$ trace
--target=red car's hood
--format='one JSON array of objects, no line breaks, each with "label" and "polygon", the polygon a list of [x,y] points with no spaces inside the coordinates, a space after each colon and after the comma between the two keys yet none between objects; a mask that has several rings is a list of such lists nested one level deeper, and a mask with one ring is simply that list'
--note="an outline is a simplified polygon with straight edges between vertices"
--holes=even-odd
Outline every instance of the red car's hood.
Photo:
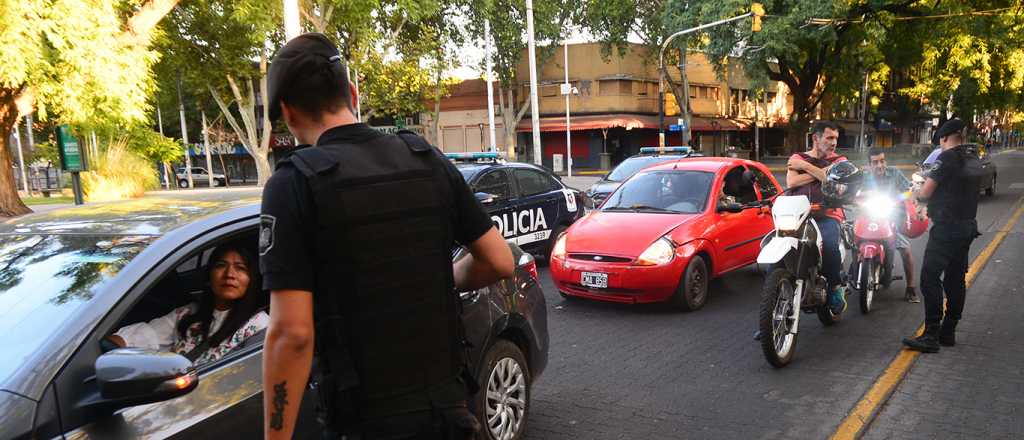
[{"label": "red car's hood", "polygon": [[567,253],[580,253],[632,257],[637,257],[657,239],[696,216],[691,214],[642,213],[594,211],[572,225],[567,234],[566,249]]}]

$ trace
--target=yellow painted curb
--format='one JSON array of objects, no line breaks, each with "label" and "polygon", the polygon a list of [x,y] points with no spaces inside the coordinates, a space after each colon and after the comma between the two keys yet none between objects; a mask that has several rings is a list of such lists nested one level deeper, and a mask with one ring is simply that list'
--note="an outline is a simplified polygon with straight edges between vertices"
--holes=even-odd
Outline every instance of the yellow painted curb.
[{"label": "yellow painted curb", "polygon": [[[834,440],[852,440],[858,438],[877,413],[882,404],[889,398],[896,387],[903,379],[920,353],[912,350],[903,349],[896,357],[857,404],[852,412],[844,419],[835,432],[830,438]],[[993,239],[971,264],[966,275],[966,282],[968,289],[995,251],[1024,213],[1024,195],[1016,202],[1017,208],[1011,217],[997,233]],[[916,335],[920,335],[923,331],[923,325],[917,329]]]}]

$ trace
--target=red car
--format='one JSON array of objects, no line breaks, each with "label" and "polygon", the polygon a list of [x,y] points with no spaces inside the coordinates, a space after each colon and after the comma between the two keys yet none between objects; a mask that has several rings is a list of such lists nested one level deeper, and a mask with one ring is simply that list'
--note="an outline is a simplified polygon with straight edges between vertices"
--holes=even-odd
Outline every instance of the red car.
[{"label": "red car", "polygon": [[596,210],[576,222],[556,242],[551,254],[550,270],[556,286],[564,297],[581,297],[605,301],[628,303],[670,302],[685,311],[697,310],[705,304],[709,279],[756,262],[760,240],[774,228],[769,203],[782,191],[777,181],[763,164],[747,160],[709,157],[680,159],[647,168],[628,179]]}]

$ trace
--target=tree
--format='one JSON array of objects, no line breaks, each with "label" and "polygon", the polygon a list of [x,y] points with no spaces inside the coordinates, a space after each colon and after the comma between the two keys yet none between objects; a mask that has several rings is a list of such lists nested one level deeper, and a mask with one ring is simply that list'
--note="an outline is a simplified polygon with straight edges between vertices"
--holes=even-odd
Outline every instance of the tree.
[{"label": "tree", "polygon": [[31,212],[20,200],[11,172],[11,160],[7,143],[19,115],[16,102],[19,98],[32,100],[41,119],[49,117],[68,123],[103,120],[142,121],[145,117],[147,96],[152,87],[151,66],[159,57],[150,47],[154,27],[178,0],[98,0],[90,3],[65,0],[0,0],[0,129],[0,215],[11,216]]},{"label": "tree", "polygon": [[[463,0],[462,7],[469,21],[466,31],[473,41],[484,41],[485,21],[490,20],[491,34],[494,42],[493,69],[499,82],[498,104],[502,120],[506,146],[509,150],[509,157],[515,159],[516,129],[518,124],[530,109],[530,99],[524,99],[521,105],[517,103],[515,93],[520,83],[526,83],[530,78],[516,78],[516,68],[523,59],[522,55],[527,47],[526,34],[526,10],[524,0]],[[538,66],[553,53],[556,45],[543,43],[556,43],[566,35],[566,28],[575,18],[574,12],[580,8],[574,1],[535,0],[533,4],[535,39],[538,43]]]},{"label": "tree", "polygon": [[[821,2],[817,0],[778,0],[765,2],[768,17],[764,18],[762,32],[752,34],[749,23],[712,28],[696,39],[697,46],[706,51],[710,60],[721,70],[730,56],[739,54],[744,70],[748,76],[783,82],[792,94],[793,109],[788,126],[787,145],[792,150],[802,149],[807,128],[824,97],[830,93],[847,94],[859,88],[865,71],[858,63],[873,56],[870,44],[885,36],[884,19],[893,16],[918,14],[916,2],[910,0],[858,2]],[[718,2],[696,2],[689,0],[667,0],[665,22],[668,27],[682,29],[748,12],[751,2],[744,0],[729,0]]]}]

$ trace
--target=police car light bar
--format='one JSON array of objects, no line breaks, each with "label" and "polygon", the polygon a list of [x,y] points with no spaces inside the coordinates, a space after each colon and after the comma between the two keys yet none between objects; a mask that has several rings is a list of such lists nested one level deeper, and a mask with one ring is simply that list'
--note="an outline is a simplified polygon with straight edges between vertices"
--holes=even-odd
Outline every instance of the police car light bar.
[{"label": "police car light bar", "polygon": [[494,162],[504,160],[500,153],[496,152],[468,152],[466,153],[445,153],[445,156],[450,160],[458,162]]},{"label": "police car light bar", "polygon": [[644,147],[640,148],[640,154],[654,154],[677,153],[689,153],[693,150],[689,147],[683,146],[677,146],[673,147]]}]

